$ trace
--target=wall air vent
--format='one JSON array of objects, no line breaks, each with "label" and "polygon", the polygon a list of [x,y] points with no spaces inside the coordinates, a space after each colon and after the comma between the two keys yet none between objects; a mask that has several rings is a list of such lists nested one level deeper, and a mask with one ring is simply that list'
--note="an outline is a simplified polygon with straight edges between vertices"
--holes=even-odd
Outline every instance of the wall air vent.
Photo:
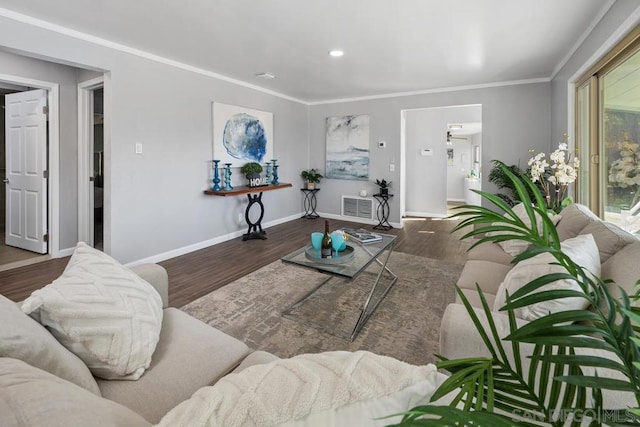
[{"label": "wall air vent", "polygon": [[373,199],[348,196],[342,195],[342,216],[372,220],[374,215],[373,204]]}]

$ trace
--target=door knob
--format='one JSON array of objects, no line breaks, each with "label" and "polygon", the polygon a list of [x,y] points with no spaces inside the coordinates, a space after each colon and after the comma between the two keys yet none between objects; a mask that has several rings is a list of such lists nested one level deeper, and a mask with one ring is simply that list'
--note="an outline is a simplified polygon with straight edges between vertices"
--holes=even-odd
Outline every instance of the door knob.
[{"label": "door knob", "polygon": [[7,184],[9,183],[9,179],[5,178],[4,180],[3,178],[3,182]]}]

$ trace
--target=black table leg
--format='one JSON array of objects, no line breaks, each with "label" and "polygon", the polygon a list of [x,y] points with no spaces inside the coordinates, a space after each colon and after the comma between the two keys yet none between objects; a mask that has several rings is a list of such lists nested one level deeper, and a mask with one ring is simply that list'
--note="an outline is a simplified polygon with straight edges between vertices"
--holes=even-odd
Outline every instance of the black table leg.
[{"label": "black table leg", "polygon": [[379,222],[376,226],[372,227],[375,229],[382,230],[388,230],[394,227],[388,221],[390,212],[389,199],[394,195],[380,194],[375,194],[374,196],[379,202],[376,214]]},{"label": "black table leg", "polygon": [[[247,194],[249,202],[245,212],[245,219],[248,225],[248,229],[247,233],[243,235],[243,241],[254,239],[259,239],[263,240],[267,239],[266,232],[262,229],[261,222],[264,216],[264,206],[262,202],[262,192],[255,194]],[[258,204],[260,208],[260,215],[255,223],[251,222],[250,213],[251,208],[254,204]]]},{"label": "black table leg", "polygon": [[316,193],[321,189],[301,189],[305,196],[303,204],[304,205],[305,213],[301,218],[309,219],[313,219],[320,218],[316,211],[317,201],[316,197]]}]

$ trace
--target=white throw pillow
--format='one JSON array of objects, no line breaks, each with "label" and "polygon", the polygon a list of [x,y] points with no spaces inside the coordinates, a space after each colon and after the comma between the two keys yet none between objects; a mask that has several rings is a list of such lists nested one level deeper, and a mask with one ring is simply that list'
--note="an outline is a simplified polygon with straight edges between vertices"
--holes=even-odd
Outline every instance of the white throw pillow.
[{"label": "white throw pillow", "polygon": [[[530,245],[527,241],[515,240],[509,240],[498,242],[504,251],[513,256],[517,256],[526,250]],[[531,222],[529,217],[527,214],[523,203],[519,203],[512,208],[512,210],[521,221],[528,226],[531,226]],[[549,213],[548,214],[554,225],[558,223],[562,216]],[[537,212],[536,215],[536,225],[539,230],[541,230],[543,225],[542,219]],[[487,233],[488,236],[496,236],[510,233],[503,231],[496,231]],[[502,215],[506,218],[512,219],[508,214]],[[497,222],[491,225],[498,225]]]},{"label": "white throw pillow", "polygon": [[[518,263],[511,269],[498,289],[494,304],[494,311],[497,311],[506,304],[506,291],[511,295],[519,289],[538,277],[552,273],[567,272],[562,266],[550,264],[558,261],[548,253],[543,253]],[[598,249],[592,234],[578,236],[561,242],[561,249],[567,255],[578,265],[585,269],[595,276],[601,276],[601,267]],[[588,307],[588,301],[580,296],[546,301],[520,308],[515,310],[516,317],[530,321],[554,313],[564,311],[582,309]],[[544,291],[562,289],[583,291],[575,280],[558,280],[541,287],[538,291]]]},{"label": "white throw pillow", "polygon": [[138,379],[150,365],[152,355],[158,342],[162,321],[162,301],[156,290],[147,282],[109,256],[80,242],[77,247],[62,275],[52,283],[34,293],[22,304],[22,310],[47,327],[58,340],[85,363],[94,375],[106,379]]},{"label": "white throw pillow", "polygon": [[227,375],[212,386],[200,388],[191,398],[172,409],[161,421],[159,426],[191,425],[232,427],[237,426],[356,426],[365,425],[384,426],[400,419],[373,420],[377,418],[406,411],[415,406],[428,403],[435,390],[446,379],[445,375],[438,373],[434,365],[414,366],[389,357],[381,356],[364,351],[352,352],[337,351],[315,354],[306,354],[261,365],[254,365],[238,373]]}]

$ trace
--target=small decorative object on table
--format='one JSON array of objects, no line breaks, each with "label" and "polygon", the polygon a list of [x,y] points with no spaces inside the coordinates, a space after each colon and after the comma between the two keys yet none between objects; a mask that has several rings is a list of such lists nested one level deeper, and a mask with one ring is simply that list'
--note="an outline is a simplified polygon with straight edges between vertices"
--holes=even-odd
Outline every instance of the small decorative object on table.
[{"label": "small decorative object on table", "polygon": [[233,188],[231,185],[231,173],[232,175],[231,168],[231,163],[225,163],[225,190],[233,190]]},{"label": "small decorative object on table", "polygon": [[317,169],[313,168],[308,170],[303,170],[300,175],[306,182],[306,189],[313,190],[323,177],[323,175],[319,173]]},{"label": "small decorative object on table", "polygon": [[255,187],[265,185],[267,185],[266,180],[260,177],[260,175],[263,169],[259,163],[255,162],[250,162],[245,164],[241,167],[241,171],[247,178],[249,187]]},{"label": "small decorative object on table", "polygon": [[359,229],[343,228],[341,230],[347,235],[349,240],[353,240],[357,242],[362,244],[373,243],[377,242],[382,241],[382,236],[371,232],[362,228]]},{"label": "small decorative object on table", "polygon": [[271,178],[272,168],[271,161],[267,161],[266,164],[265,170],[266,169],[265,176],[266,182],[268,186],[271,182]]},{"label": "small decorative object on table", "polygon": [[218,191],[221,189],[220,185],[219,185],[221,181],[219,175],[219,164],[220,160],[212,160],[214,173],[212,190],[214,191]]},{"label": "small decorative object on table", "polygon": [[380,188],[380,194],[383,195],[388,195],[388,188],[392,187],[391,186],[391,182],[390,181],[388,182],[384,179],[380,180],[376,179],[376,183]]},{"label": "small decorative object on table", "polygon": [[278,185],[279,184],[278,169],[279,165],[277,165],[277,161],[276,159],[272,159],[273,167],[273,175],[272,182],[270,182],[274,185]]}]

